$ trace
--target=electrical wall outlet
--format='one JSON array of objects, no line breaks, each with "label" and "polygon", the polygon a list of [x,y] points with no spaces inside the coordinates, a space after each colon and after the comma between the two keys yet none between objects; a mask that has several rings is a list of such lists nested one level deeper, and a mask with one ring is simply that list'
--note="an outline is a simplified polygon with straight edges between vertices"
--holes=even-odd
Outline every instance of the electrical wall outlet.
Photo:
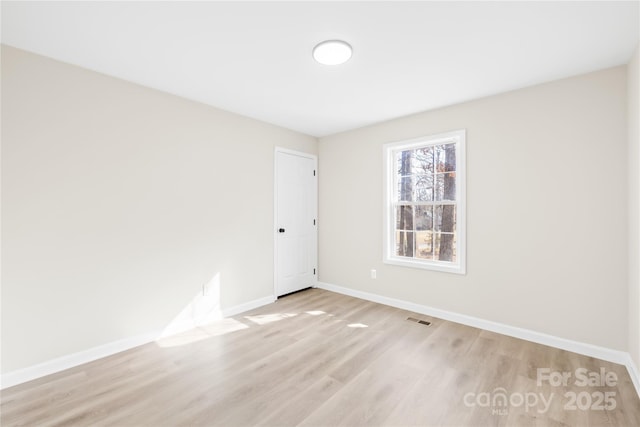
[{"label": "electrical wall outlet", "polygon": [[208,296],[212,295],[211,283],[209,281],[208,283],[204,283],[202,286],[202,296]]}]

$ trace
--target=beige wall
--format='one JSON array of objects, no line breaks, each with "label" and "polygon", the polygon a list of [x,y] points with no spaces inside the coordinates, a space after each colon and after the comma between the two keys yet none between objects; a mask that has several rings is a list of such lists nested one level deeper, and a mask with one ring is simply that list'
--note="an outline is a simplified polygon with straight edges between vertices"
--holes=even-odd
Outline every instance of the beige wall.
[{"label": "beige wall", "polygon": [[203,284],[219,273],[221,306],[229,307],[273,294],[273,152],[276,145],[316,154],[318,141],[314,138],[21,51],[2,46],[2,369],[3,373],[110,342],[164,328],[201,290]]},{"label": "beige wall", "polygon": [[[626,70],[624,66],[507,93],[399,119],[320,139],[320,223],[319,281],[395,298],[574,340],[626,351],[627,347],[627,173]],[[382,143],[459,129],[467,129],[467,217],[468,231],[467,272],[465,276],[382,264]],[[369,270],[377,269],[377,280],[369,279]]]},{"label": "beige wall", "polygon": [[636,365],[640,369],[640,211],[639,207],[640,191],[640,118],[640,45],[638,45],[628,67],[628,116],[629,160],[629,284],[629,352]]}]

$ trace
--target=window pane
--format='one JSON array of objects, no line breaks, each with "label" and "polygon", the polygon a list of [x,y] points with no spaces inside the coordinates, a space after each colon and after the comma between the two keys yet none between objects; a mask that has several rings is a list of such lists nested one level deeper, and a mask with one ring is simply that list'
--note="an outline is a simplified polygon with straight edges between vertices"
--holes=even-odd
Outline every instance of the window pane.
[{"label": "window pane", "polygon": [[435,166],[434,164],[435,172],[444,172],[445,170],[445,146],[443,145],[438,145],[433,147],[434,153],[434,158]]},{"label": "window pane", "polygon": [[456,262],[456,239],[454,233],[436,233],[434,240],[435,248],[434,259],[440,261]]},{"label": "window pane", "polygon": [[396,206],[396,229],[399,230],[413,231],[413,206]]},{"label": "window pane", "polygon": [[424,259],[433,260],[433,233],[429,231],[421,231],[416,233],[416,258]]},{"label": "window pane", "polygon": [[415,193],[415,197],[414,201],[434,201],[433,186],[433,175],[416,175]]},{"label": "window pane", "polygon": [[456,187],[455,172],[450,172],[448,173],[436,174],[435,187],[435,196],[434,200],[439,201],[445,200],[452,201],[456,200]]},{"label": "window pane", "polygon": [[456,205],[434,205],[434,231],[453,232],[456,230]]},{"label": "window pane", "polygon": [[448,144],[444,146],[445,154],[445,164],[444,171],[448,172],[452,171],[456,171],[456,144]]},{"label": "window pane", "polygon": [[425,230],[433,230],[433,206],[415,206],[415,229],[420,231]]},{"label": "window pane", "polygon": [[412,172],[411,167],[412,151],[409,150],[396,152],[396,162],[398,181],[398,201],[412,201],[412,192],[413,188],[412,183]]},{"label": "window pane", "polygon": [[414,253],[414,233],[412,232],[396,231],[396,255],[398,256],[413,257]]},{"label": "window pane", "polygon": [[412,165],[413,163],[412,173],[420,175],[428,175],[432,174],[434,170],[433,165],[434,167],[433,146],[429,146],[427,147],[420,148],[413,150],[412,155]]},{"label": "window pane", "polygon": [[435,172],[448,172],[456,170],[456,147],[455,142],[451,144],[439,145],[433,147],[435,160]]},{"label": "window pane", "polygon": [[398,190],[397,201],[412,201],[412,187],[413,189],[412,180],[412,176],[403,176],[398,178]]}]

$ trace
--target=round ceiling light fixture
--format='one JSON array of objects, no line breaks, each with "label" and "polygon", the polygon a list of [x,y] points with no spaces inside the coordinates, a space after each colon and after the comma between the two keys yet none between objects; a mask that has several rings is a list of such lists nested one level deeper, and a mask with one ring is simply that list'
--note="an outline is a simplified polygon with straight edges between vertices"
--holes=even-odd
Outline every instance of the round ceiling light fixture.
[{"label": "round ceiling light fixture", "polygon": [[339,65],[348,61],[352,55],[352,47],[347,43],[341,40],[328,40],[320,43],[313,48],[313,55],[314,59],[321,64],[326,65]]}]

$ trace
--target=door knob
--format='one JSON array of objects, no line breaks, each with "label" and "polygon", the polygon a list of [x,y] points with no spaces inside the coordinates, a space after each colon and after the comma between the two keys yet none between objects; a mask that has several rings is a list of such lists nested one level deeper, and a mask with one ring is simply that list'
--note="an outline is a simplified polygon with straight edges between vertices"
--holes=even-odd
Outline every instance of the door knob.
[{"label": "door knob", "polygon": [[279,228],[279,233],[284,233],[285,231],[285,229],[283,228]]}]

